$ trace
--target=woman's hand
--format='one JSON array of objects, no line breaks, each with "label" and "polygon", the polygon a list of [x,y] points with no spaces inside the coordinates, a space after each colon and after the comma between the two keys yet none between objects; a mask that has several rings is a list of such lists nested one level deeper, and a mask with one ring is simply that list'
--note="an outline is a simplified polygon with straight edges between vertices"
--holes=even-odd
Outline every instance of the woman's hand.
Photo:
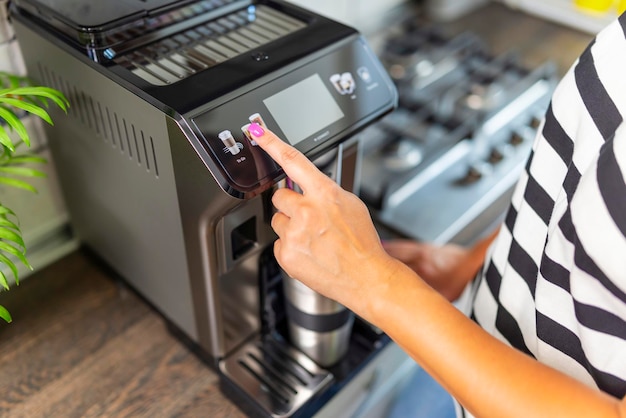
[{"label": "woman's hand", "polygon": [[277,190],[271,199],[278,212],[273,216],[272,226],[279,237],[274,246],[275,258],[287,273],[317,291],[345,305],[362,316],[366,316],[371,293],[379,286],[384,286],[386,279],[392,276],[394,269],[403,266],[385,252],[364,203],[353,194],[346,191],[320,171],[301,153],[281,140],[269,131],[255,125],[249,128],[259,144],[284,170],[291,180],[302,189],[302,194],[286,188]]},{"label": "woman's hand", "polygon": [[466,286],[476,275],[484,262],[487,250],[498,234],[498,228],[487,236],[479,240],[472,247],[465,247],[454,244],[448,244],[441,246],[409,240],[392,240],[384,242],[384,247],[388,254],[402,262],[414,271],[427,283],[450,301],[456,300],[461,294]]}]

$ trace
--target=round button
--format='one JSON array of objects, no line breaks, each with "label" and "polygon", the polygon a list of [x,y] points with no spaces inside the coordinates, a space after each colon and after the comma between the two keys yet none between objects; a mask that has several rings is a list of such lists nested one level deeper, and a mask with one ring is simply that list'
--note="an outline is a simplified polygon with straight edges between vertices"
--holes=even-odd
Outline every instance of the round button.
[{"label": "round button", "polygon": [[264,61],[269,59],[269,55],[267,53],[260,51],[252,54],[252,58],[256,61],[259,62]]}]

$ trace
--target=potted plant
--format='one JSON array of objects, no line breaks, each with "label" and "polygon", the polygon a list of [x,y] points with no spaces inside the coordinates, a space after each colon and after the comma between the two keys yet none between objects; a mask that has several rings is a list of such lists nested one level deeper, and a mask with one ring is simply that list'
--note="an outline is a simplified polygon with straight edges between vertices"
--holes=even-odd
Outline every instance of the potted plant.
[{"label": "potted plant", "polygon": [[[34,115],[53,125],[51,117],[46,110],[52,102],[66,112],[69,105],[67,98],[59,91],[48,87],[36,85],[29,78],[0,71],[0,187],[13,187],[32,192],[37,190],[26,180],[33,177],[42,177],[46,174],[31,166],[46,163],[45,159],[27,151],[31,144],[29,134],[20,117],[28,114]],[[27,268],[32,269],[26,257],[26,247],[19,226],[19,216],[0,201],[0,267],[8,267],[15,279],[15,284],[19,284],[18,271],[15,262],[22,262]],[[6,290],[10,288],[9,281],[4,271],[0,270],[0,286]],[[11,323],[11,314],[0,304],[0,318]]]}]

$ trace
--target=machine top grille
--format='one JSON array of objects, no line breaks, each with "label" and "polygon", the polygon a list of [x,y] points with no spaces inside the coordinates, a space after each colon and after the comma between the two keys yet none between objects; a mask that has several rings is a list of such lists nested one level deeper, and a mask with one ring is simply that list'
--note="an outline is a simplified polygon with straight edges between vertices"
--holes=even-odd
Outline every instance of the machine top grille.
[{"label": "machine top grille", "polygon": [[[229,59],[257,48],[274,40],[287,35],[305,27],[305,23],[266,6],[249,6],[214,20],[203,23],[115,57],[114,62],[126,68],[139,77],[154,85],[166,85],[174,83]],[[259,55],[258,59],[263,60],[263,56]]]}]

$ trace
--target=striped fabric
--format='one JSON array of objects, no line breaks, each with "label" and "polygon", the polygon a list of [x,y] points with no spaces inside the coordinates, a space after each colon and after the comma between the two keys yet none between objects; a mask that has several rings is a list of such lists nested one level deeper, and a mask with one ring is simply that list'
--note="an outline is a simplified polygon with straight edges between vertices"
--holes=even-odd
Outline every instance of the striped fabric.
[{"label": "striped fabric", "polygon": [[534,145],[529,161],[516,189],[506,218],[476,286],[472,315],[473,319],[493,335],[533,357],[587,384],[620,398],[626,395],[626,127],[623,120],[626,115],[626,13],[600,33],[586,50],[558,86]]}]

